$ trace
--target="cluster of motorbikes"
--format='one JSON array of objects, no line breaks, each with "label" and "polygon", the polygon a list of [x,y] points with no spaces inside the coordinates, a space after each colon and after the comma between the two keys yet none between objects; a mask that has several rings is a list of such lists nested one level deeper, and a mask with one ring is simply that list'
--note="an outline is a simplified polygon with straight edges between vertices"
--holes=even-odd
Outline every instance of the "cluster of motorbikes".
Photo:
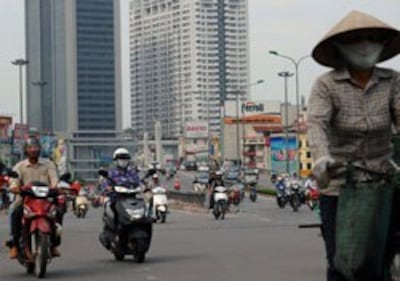
[{"label": "cluster of motorbikes", "polygon": [[[220,171],[224,179],[224,186],[220,185],[214,187],[212,196],[214,203],[212,214],[217,221],[219,219],[224,220],[227,212],[231,212],[236,213],[240,211],[239,207],[245,196],[245,191],[249,190],[249,199],[253,202],[255,202],[257,198],[257,190],[256,188],[258,180],[258,170],[254,169],[248,169],[244,171],[242,176],[240,176],[240,170],[235,170],[229,171],[225,174]],[[209,176],[210,172],[208,167],[199,167],[196,177],[193,183],[193,189],[195,192],[206,193],[209,191]]]},{"label": "cluster of motorbikes", "polygon": [[275,186],[276,190],[276,201],[279,208],[284,208],[288,204],[291,206],[294,212],[298,211],[302,204],[306,204],[312,211],[318,206],[319,194],[318,188],[315,186],[306,186],[302,180],[295,175],[291,175],[283,173],[279,175],[273,174],[271,177],[271,183]]},{"label": "cluster of motorbikes", "polygon": [[[70,180],[71,175],[67,173],[62,175],[56,189],[50,187],[46,184],[39,182],[34,182],[22,187],[20,194],[23,199],[22,235],[17,246],[19,255],[17,259],[26,269],[27,273],[34,273],[40,278],[45,277],[48,265],[51,261],[52,257],[51,251],[54,241],[61,239],[62,227],[58,221],[58,216],[67,212],[68,206],[72,205],[73,212],[77,218],[85,218],[91,201],[94,207],[104,206],[103,221],[104,226],[99,236],[100,243],[115,256],[115,260],[123,260],[126,255],[133,255],[134,260],[139,263],[144,262],[146,254],[151,244],[153,222],[165,223],[167,219],[168,209],[167,189],[161,185],[153,187],[151,191],[147,190],[144,185],[138,188],[134,188],[116,183],[112,183],[112,191],[116,195],[115,208],[113,212],[104,194],[100,194],[95,190],[88,190]],[[8,174],[10,178],[19,176],[14,172],[9,170]],[[106,178],[108,176],[106,171],[100,169],[99,174]],[[118,221],[114,217],[114,211],[118,213]],[[11,247],[11,240],[6,244]]]}]

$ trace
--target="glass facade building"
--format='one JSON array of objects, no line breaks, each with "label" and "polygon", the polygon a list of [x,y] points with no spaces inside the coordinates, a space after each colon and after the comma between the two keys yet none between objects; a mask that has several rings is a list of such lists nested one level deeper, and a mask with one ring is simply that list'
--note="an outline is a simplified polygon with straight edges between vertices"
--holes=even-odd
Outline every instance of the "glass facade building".
[{"label": "glass facade building", "polygon": [[27,67],[27,113],[29,126],[36,128],[40,131],[47,131],[57,133],[68,133],[72,136],[74,132],[91,131],[120,131],[122,127],[120,61],[120,13],[119,1],[106,0],[26,0],[26,27],[27,59],[29,63]]}]

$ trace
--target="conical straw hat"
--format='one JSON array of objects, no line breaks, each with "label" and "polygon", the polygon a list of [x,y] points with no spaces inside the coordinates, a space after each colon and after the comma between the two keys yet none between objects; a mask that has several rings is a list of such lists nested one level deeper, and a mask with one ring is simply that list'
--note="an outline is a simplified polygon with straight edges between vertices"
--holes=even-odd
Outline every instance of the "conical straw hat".
[{"label": "conical straw hat", "polygon": [[348,32],[356,32],[360,30],[381,30],[382,32],[387,34],[388,41],[384,48],[380,57],[379,62],[387,60],[397,55],[400,51],[400,31],[374,17],[358,11],[352,11],[330,30],[316,46],[313,50],[312,53],[313,58],[319,63],[323,65],[336,68],[342,66],[343,62],[336,50],[336,48],[333,43],[334,38]]}]

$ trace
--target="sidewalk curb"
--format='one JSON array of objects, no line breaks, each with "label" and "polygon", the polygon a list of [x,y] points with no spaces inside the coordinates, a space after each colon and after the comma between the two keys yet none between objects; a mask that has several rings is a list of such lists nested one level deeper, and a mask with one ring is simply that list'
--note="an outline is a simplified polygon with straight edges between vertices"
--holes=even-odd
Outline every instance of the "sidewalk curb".
[{"label": "sidewalk curb", "polygon": [[197,205],[192,204],[178,201],[174,201],[169,203],[169,206],[171,209],[180,210],[186,211],[194,213],[200,213],[204,214],[208,213],[208,209],[201,207]]}]

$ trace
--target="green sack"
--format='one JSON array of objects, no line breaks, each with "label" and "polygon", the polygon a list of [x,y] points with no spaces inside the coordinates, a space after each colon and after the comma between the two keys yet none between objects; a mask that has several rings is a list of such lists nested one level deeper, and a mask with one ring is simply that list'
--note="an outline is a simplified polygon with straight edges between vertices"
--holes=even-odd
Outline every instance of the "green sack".
[{"label": "green sack", "polygon": [[340,194],[338,201],[336,223],[336,242],[335,265],[336,269],[344,275],[349,281],[362,280],[380,280],[384,270],[385,256],[391,218],[393,191],[392,185],[387,183],[356,183],[344,185],[340,190]]}]

